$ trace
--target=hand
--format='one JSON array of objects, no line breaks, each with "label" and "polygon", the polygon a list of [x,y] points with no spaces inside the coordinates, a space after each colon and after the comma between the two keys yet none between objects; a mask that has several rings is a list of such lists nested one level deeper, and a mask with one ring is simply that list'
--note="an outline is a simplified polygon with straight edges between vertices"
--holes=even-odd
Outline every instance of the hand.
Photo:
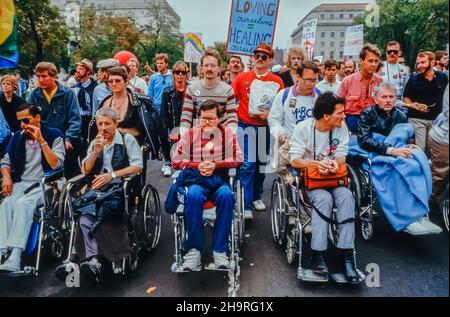
[{"label": "hand", "polygon": [[407,158],[412,158],[413,156],[411,150],[412,149],[406,148],[397,148],[392,150],[391,154],[395,156],[399,156]]},{"label": "hand", "polygon": [[67,141],[65,141],[65,150],[68,151],[72,151],[73,149],[73,147],[71,143]]},{"label": "hand", "polygon": [[283,65],[280,71],[280,74],[282,74],[289,71],[290,70],[289,67],[288,68],[285,64],[284,67]]},{"label": "hand", "polygon": [[265,109],[260,109],[259,112],[259,114],[255,114],[255,117],[257,117],[261,120],[263,121],[267,121],[270,111],[271,110]]},{"label": "hand", "polygon": [[409,149],[413,150],[414,149],[421,150],[421,148],[417,145],[413,144],[409,144]]},{"label": "hand", "polygon": [[413,102],[412,107],[415,109],[420,112],[427,113],[425,112],[429,112],[428,106],[424,104],[418,103],[414,103]]},{"label": "hand", "polygon": [[100,175],[96,175],[92,183],[93,190],[94,189],[98,189],[112,181],[113,178],[112,178],[111,174],[107,173]]},{"label": "hand", "polygon": [[13,188],[13,183],[11,177],[7,177],[9,176],[5,177],[4,177],[2,181],[2,191],[5,196],[9,196],[12,194]]},{"label": "hand", "polygon": [[176,132],[174,133],[172,133],[169,138],[170,138],[171,141],[175,143],[179,141],[180,139],[180,134]]},{"label": "hand", "polygon": [[334,175],[338,173],[339,169],[339,164],[336,160],[332,160],[328,162],[330,162],[330,168],[329,173]]},{"label": "hand", "polygon": [[42,136],[42,134],[40,128],[31,125],[27,125],[25,128],[26,132],[33,137],[33,139],[40,143],[41,144],[45,142],[45,141]]},{"label": "hand", "polygon": [[285,144],[288,140],[288,135],[285,133],[283,133],[279,136],[278,141],[280,145],[281,145]]},{"label": "hand", "polygon": [[98,136],[97,134],[95,141],[93,149],[93,152],[97,155],[99,155],[103,150],[105,146],[105,140],[103,136],[99,134]]},{"label": "hand", "polygon": [[206,161],[200,163],[198,168],[202,176],[208,177],[212,175],[216,167],[215,163]]},{"label": "hand", "polygon": [[332,161],[320,161],[318,164],[317,168],[320,174],[323,175],[328,175],[333,167],[333,165],[329,163]]}]

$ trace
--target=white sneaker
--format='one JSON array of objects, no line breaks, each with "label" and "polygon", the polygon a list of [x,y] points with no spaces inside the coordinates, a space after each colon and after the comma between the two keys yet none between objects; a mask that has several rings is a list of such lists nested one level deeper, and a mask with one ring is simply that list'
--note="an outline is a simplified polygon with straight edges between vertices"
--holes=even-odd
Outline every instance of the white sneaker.
[{"label": "white sneaker", "polygon": [[444,230],[438,226],[430,221],[427,217],[422,217],[419,221],[420,224],[431,234],[439,234]]},{"label": "white sneaker", "polygon": [[229,267],[230,267],[228,258],[226,252],[221,253],[213,251],[214,264],[217,270],[218,269],[229,269]]},{"label": "white sneaker", "polygon": [[266,206],[263,202],[262,200],[258,200],[253,202],[253,208],[254,206],[255,210],[260,211],[264,211],[266,210]]},{"label": "white sneaker", "polygon": [[247,220],[252,220],[253,218],[253,214],[252,210],[244,210],[244,219]]},{"label": "white sneaker", "polygon": [[182,269],[185,270],[195,271],[199,271],[202,269],[201,264],[201,254],[199,250],[195,249],[191,249],[183,258],[184,262],[183,260]]},{"label": "white sneaker", "polygon": [[404,230],[406,232],[412,235],[425,235],[429,234],[429,232],[424,226],[423,227],[419,221],[417,221],[407,226]]},{"label": "white sneaker", "polygon": [[166,177],[170,177],[172,174],[172,170],[170,165],[163,165],[163,175]]}]

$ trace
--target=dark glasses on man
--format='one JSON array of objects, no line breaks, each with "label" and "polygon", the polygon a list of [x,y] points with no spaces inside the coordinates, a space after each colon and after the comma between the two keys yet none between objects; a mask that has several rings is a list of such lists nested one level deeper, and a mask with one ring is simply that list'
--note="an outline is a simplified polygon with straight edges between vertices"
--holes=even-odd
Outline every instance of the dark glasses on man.
[{"label": "dark glasses on man", "polygon": [[394,54],[396,55],[400,53],[399,52],[398,50],[387,50],[387,54],[389,55]]},{"label": "dark glasses on man", "polygon": [[183,71],[179,70],[178,72],[178,70],[173,72],[175,73],[173,74],[178,75],[186,75],[187,73],[187,71]]},{"label": "dark glasses on man", "polygon": [[30,123],[30,119],[28,118],[22,118],[24,119],[20,119],[17,121],[22,122],[26,125],[28,125]]},{"label": "dark glasses on man", "polygon": [[262,61],[266,61],[268,59],[268,55],[263,53],[257,53],[254,55],[255,59],[256,60],[261,59]]}]

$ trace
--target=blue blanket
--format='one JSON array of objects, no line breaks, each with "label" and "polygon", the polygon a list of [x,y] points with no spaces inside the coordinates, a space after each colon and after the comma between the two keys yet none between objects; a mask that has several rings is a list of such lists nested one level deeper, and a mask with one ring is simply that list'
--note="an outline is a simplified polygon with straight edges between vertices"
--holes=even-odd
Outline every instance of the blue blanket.
[{"label": "blue blanket", "polygon": [[[348,155],[353,156],[360,154],[364,154],[369,156],[372,161],[372,178],[378,199],[385,215],[396,232],[404,229],[410,224],[416,221],[429,212],[429,200],[432,190],[432,183],[431,172],[427,157],[422,150],[415,149],[412,151],[414,155],[412,159],[377,154],[372,152],[367,152],[360,147],[355,136],[350,139],[349,146],[350,150]],[[374,134],[374,139],[391,144],[394,147],[406,147],[407,140],[412,137],[414,132],[413,127],[409,124],[397,124],[388,137],[378,134]]]}]

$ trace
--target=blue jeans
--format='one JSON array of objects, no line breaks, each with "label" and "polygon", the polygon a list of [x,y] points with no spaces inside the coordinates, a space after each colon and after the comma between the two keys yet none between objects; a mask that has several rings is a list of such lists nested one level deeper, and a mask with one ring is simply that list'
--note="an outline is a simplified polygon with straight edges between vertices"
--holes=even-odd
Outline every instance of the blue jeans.
[{"label": "blue jeans", "polygon": [[185,212],[186,228],[188,237],[185,243],[185,248],[189,250],[194,248],[203,252],[204,244],[203,207],[208,199],[216,204],[216,220],[214,225],[213,242],[213,251],[222,253],[228,251],[228,238],[230,234],[235,201],[234,196],[229,183],[223,180],[218,175],[214,175],[210,177],[203,177],[202,184],[203,186],[196,184],[188,187],[188,192],[185,199]]},{"label": "blue jeans", "polygon": [[352,134],[356,134],[357,133],[358,125],[360,119],[360,115],[346,115],[346,122],[349,130]]},{"label": "blue jeans", "polygon": [[240,166],[239,173],[239,177],[244,190],[244,210],[253,210],[252,201],[260,200],[263,192],[263,185],[265,177],[265,174],[261,172],[261,166],[263,166],[267,163],[270,150],[270,132],[268,127],[256,126],[239,121],[238,126],[237,136],[239,144],[244,153],[244,163]]}]

